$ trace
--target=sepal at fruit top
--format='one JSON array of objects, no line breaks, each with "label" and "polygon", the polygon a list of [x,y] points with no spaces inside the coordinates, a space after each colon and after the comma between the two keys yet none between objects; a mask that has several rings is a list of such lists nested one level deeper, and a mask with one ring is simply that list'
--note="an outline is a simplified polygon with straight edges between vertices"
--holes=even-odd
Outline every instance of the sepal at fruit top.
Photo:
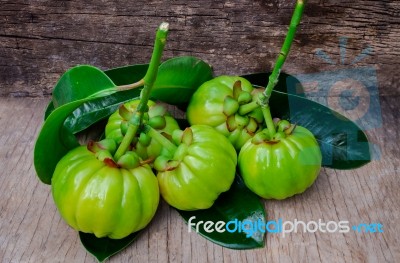
[{"label": "sepal at fruit top", "polygon": [[52,180],[52,192],[55,203],[63,218],[72,228],[85,233],[93,233],[97,238],[106,237],[114,239],[121,239],[132,233],[144,228],[152,219],[157,209],[159,200],[159,189],[157,180],[149,165],[139,165],[137,155],[128,152],[120,158],[116,165],[111,154],[105,150],[100,150],[95,153],[88,150],[86,146],[80,146],[67,153],[57,164]]},{"label": "sepal at fruit top", "polygon": [[[136,111],[140,101],[138,100],[134,100],[124,104],[114,113],[110,116],[105,129],[106,138],[111,138],[120,143],[127,130],[129,124]],[[178,123],[175,120],[167,111],[165,107],[152,101],[148,101],[149,113],[145,113],[143,117],[143,124],[148,124],[159,132],[171,135],[175,129],[179,129]],[[143,160],[150,159],[154,159],[159,156],[162,149],[161,144],[154,140],[149,136],[142,132],[135,138],[132,143],[135,150]]]},{"label": "sepal at fruit top", "polygon": [[208,125],[214,128],[228,138],[238,152],[243,144],[255,134],[263,120],[262,113],[257,104],[253,93],[255,91],[250,82],[243,78],[235,76],[220,76],[202,84],[194,94],[188,106],[187,115],[188,120],[191,125],[199,124],[204,125]]},{"label": "sepal at fruit top", "polygon": [[151,130],[147,133],[155,139],[165,142],[167,151],[155,160],[154,168],[158,171],[157,176],[159,183],[161,195],[172,206],[181,210],[189,210],[206,209],[212,206],[214,202],[222,192],[228,191],[234,179],[237,161],[237,155],[235,150],[227,138],[209,126],[201,125],[194,125],[182,131],[179,130],[175,131],[172,137],[176,145],[165,139],[162,135],[157,135],[155,131]]},{"label": "sepal at fruit top", "polygon": [[117,148],[117,143],[112,139],[105,139],[103,140],[98,142],[92,141],[89,142],[87,146],[88,150],[94,153],[97,153],[98,151],[105,150],[109,152],[112,156],[114,154]]},{"label": "sepal at fruit top", "polygon": [[139,156],[135,152],[129,151],[128,151],[123,155],[121,156],[117,163],[118,166],[127,169],[133,169],[139,166],[140,164],[140,160]]},{"label": "sepal at fruit top", "polygon": [[320,171],[322,158],[320,149],[318,144],[312,133],[305,128],[300,126],[296,126],[284,120],[276,122],[277,133],[271,135],[268,129],[264,129],[245,144],[240,151],[238,161],[240,171],[245,183],[253,192],[266,199],[284,199],[303,192],[314,183]]}]

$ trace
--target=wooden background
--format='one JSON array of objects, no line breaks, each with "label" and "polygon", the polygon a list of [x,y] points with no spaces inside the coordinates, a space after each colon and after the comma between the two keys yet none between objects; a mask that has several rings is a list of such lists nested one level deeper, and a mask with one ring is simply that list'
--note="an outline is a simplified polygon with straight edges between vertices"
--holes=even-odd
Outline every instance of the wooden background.
[{"label": "wooden background", "polygon": [[[238,74],[254,72],[265,72],[271,69],[284,37],[294,4],[294,0],[275,1],[251,0],[229,1],[195,1],[191,0],[159,1],[138,0],[134,1],[62,0],[58,1],[32,0],[0,0],[0,96],[32,97],[49,95],[58,78],[65,70],[78,64],[89,64],[105,69],[131,64],[147,63],[150,57],[155,30],[162,20],[171,24],[171,31],[164,58],[182,55],[193,55],[199,57],[213,65],[216,74]],[[290,74],[311,73],[349,67],[349,63],[365,48],[371,46],[373,54],[352,67],[373,66],[377,71],[381,95],[400,95],[399,57],[400,53],[400,1],[310,0],[306,8],[304,18],[294,46],[284,69]],[[345,65],[341,65],[339,58],[339,37],[349,37]],[[323,49],[337,65],[332,65],[321,60],[316,54],[317,49]]]},{"label": "wooden background", "polygon": [[[218,1],[121,1],[92,1],[0,0],[0,165],[0,262],[96,262],[80,244],[77,234],[62,221],[54,205],[49,187],[38,182],[32,162],[34,142],[42,124],[43,112],[55,83],[65,70],[78,64],[89,64],[105,69],[131,64],[146,63],[149,59],[156,27],[163,21],[170,22],[171,30],[164,58],[182,55],[194,55],[213,65],[215,74],[239,74],[270,71],[283,40],[295,1]],[[247,251],[238,251],[222,248],[193,233],[188,233],[187,227],[174,210],[162,203],[154,220],[133,245],[114,257],[109,262],[357,262],[400,262],[400,206],[399,151],[400,39],[400,1],[379,1],[321,0],[309,1],[300,29],[284,70],[291,74],[328,72],[340,69],[371,67],[376,68],[382,124],[365,132],[375,146],[374,161],[359,169],[347,171],[323,169],[317,181],[306,193],[284,201],[264,201],[269,219],[331,221],[348,220],[351,224],[366,223],[382,223],[385,233],[293,233],[284,238],[274,234],[267,235],[266,248]],[[347,50],[344,65],[340,60],[339,40],[342,36],[348,38]],[[364,49],[370,47],[373,53],[354,65],[349,64]],[[321,48],[332,58],[335,65],[326,62],[315,54]],[[352,110],[347,117],[355,119],[362,117]]]}]

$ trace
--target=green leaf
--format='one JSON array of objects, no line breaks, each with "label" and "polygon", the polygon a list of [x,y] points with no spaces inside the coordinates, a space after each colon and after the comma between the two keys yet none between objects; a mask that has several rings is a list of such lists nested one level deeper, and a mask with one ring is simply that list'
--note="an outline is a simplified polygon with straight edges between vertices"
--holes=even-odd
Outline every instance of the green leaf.
[{"label": "green leaf", "polygon": [[[366,134],[355,123],[334,110],[297,94],[304,94],[302,84],[294,77],[287,74],[281,73],[278,83],[274,90],[270,99],[271,110],[273,117],[278,117],[284,119],[289,119],[291,122],[307,128],[314,134],[321,148],[323,158],[322,162],[323,166],[338,169],[351,169],[359,167],[371,161],[370,146]],[[265,87],[268,81],[269,73],[256,73],[254,74],[248,74],[243,76],[253,84]],[[287,90],[292,91],[296,90],[296,94],[288,94]],[[290,78],[290,82],[286,81]]]},{"label": "green leaf", "polygon": [[[45,121],[37,139],[34,149],[34,164],[37,174],[41,181],[47,184],[51,184],[51,179],[55,168],[59,160],[70,150],[80,145],[74,135],[63,125],[66,118],[77,108],[85,102],[104,96],[110,95],[115,91],[113,82],[101,71],[95,68],[88,66],[78,66],[66,72],[57,83],[57,87],[65,87],[66,91],[61,92],[73,101],[70,102],[65,99],[56,98],[58,104],[63,104],[55,109],[48,115]],[[78,92],[79,89],[84,89],[81,83],[86,83],[88,89],[95,93],[83,92]],[[85,79],[96,79],[96,81],[92,81],[79,80],[78,76]],[[91,87],[90,85],[96,85],[96,88]],[[68,94],[68,89],[72,93]],[[80,98],[83,96],[88,96],[85,98]]]},{"label": "green leaf", "polygon": [[[198,58],[190,56],[183,56],[181,57],[175,57],[165,61],[159,66],[158,74],[151,93],[152,98],[174,105],[188,103],[195,90],[203,83],[211,79],[212,77],[212,69],[210,65]],[[147,63],[142,65],[134,65],[116,68],[104,72],[112,79],[112,81],[117,85],[127,85],[139,81],[146,73],[148,67]]]},{"label": "green leaf", "polygon": [[82,131],[86,129],[95,123],[109,116],[116,111],[121,104],[134,99],[139,99],[140,91],[139,89],[134,89],[132,90],[117,92],[111,95],[86,102],[72,112],[65,121],[64,125],[74,134]]},{"label": "green leaf", "polygon": [[[83,131],[93,124],[109,116],[117,110],[120,104],[135,99],[139,99],[141,88],[137,88],[130,90],[117,92],[108,96],[99,98],[85,103],[74,111],[66,120],[64,125],[74,134]],[[125,85],[135,83],[143,78],[147,71],[148,65],[146,64],[142,64],[140,65],[133,65],[111,69],[104,72],[116,85]]]},{"label": "green leaf", "polygon": [[[45,121],[47,118],[54,109],[66,103],[84,98],[94,94],[97,92],[101,92],[104,88],[105,72],[103,72],[97,68],[89,65],[80,65],[70,69],[64,73],[57,83],[52,92],[52,101],[48,105],[45,111],[44,117]],[[109,82],[110,78],[105,81]],[[100,78],[97,76],[101,76]]]},{"label": "green leaf", "polygon": [[95,67],[88,65],[81,65],[72,68],[65,72],[56,85],[53,90],[52,95],[52,99],[54,107],[56,108],[64,104],[91,96],[108,88],[111,88],[115,86],[114,84],[102,71]]},{"label": "green leaf", "polygon": [[[249,221],[265,227],[266,223],[266,217],[264,207],[258,196],[251,192],[244,184],[240,176],[236,176],[235,180],[231,188],[228,192],[221,194],[212,207],[206,210],[188,211],[177,210],[187,223],[193,215],[196,218],[191,220],[191,223],[197,223],[201,221],[212,221],[214,224],[219,221],[222,221],[226,223],[237,220],[236,222],[244,222]],[[247,238],[247,233],[236,231],[231,233],[227,231],[220,233],[216,231],[209,233],[204,230],[203,225],[199,225],[199,234],[211,241],[222,246],[233,249],[246,249],[259,248],[264,246],[264,242],[265,234],[260,231],[255,231],[252,236],[250,232]],[[229,228],[233,231],[233,226]],[[191,228],[195,231],[195,227]]]},{"label": "green leaf", "polygon": [[79,232],[79,235],[81,242],[88,252],[92,254],[100,262],[102,262],[113,255],[119,252],[131,244],[139,235],[140,231],[133,233],[126,237],[122,239],[98,238],[95,235],[81,232]]},{"label": "green leaf", "polygon": [[[165,102],[175,104],[183,104],[188,103],[194,91],[204,82],[212,78],[212,71],[210,66],[201,60],[194,57],[178,57],[167,60],[160,65],[157,78],[152,91],[152,97]],[[80,107],[66,120],[65,124],[72,133],[75,134],[86,129],[93,124],[109,116],[118,109],[119,105],[128,101],[139,98],[141,88],[116,93],[109,96],[85,103]],[[134,65],[116,68],[104,72],[116,85],[125,85],[134,83],[143,78],[149,65],[145,64],[143,65]]]},{"label": "green leaf", "polygon": [[48,119],[47,118],[55,108],[53,103],[54,102],[50,101],[47,106],[44,114],[44,120]]},{"label": "green leaf", "polygon": [[351,169],[359,167],[367,163],[371,160],[370,149],[368,139],[364,132],[352,121],[335,111],[318,103],[305,98],[290,94],[274,91],[271,97],[270,102],[271,110],[274,117],[278,117],[284,119],[288,119],[293,123],[307,128],[313,133],[319,143],[323,158],[322,162],[323,166],[338,169]]},{"label": "green leaf", "polygon": [[175,105],[188,103],[192,95],[202,83],[211,79],[212,77],[212,69],[209,64],[197,58],[189,56],[185,56],[183,57],[178,57],[170,59],[161,64],[159,68],[158,75],[151,94],[152,97],[167,103]]},{"label": "green leaf", "polygon": [[51,179],[57,163],[69,150],[80,145],[74,136],[65,128],[63,124],[68,115],[80,105],[82,104],[80,100],[76,102],[68,103],[58,108],[51,113],[46,120],[36,141],[34,151],[34,164],[37,175],[43,183],[51,184]]},{"label": "green leaf", "polygon": [[119,67],[104,71],[104,72],[115,84],[116,85],[126,85],[134,83],[142,79],[145,75],[147,71],[149,65],[147,64],[137,64],[135,65],[131,65],[120,67]]},{"label": "green leaf", "polygon": [[[108,96],[99,98],[85,103],[74,111],[66,120],[64,125],[74,134],[83,131],[95,123],[109,116],[116,111],[121,104],[134,99],[139,99],[141,88],[136,88],[130,90],[117,92]],[[126,85],[134,83],[142,79],[146,73],[148,68],[148,64],[140,64],[138,65],[131,65],[112,69],[104,72],[116,85]]]}]

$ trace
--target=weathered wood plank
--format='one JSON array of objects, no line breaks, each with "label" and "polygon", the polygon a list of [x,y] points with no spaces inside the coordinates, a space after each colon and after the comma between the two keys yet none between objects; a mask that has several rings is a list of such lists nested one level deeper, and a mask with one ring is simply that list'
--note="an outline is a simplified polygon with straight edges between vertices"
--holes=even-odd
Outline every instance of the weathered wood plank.
[{"label": "weathered wood plank", "polygon": [[[155,218],[134,244],[110,260],[112,262],[281,262],[398,262],[400,258],[400,227],[398,223],[400,216],[400,179],[399,174],[400,154],[397,142],[399,137],[399,124],[398,97],[381,97],[382,116],[383,122],[381,127],[368,131],[368,135],[381,151],[373,162],[359,169],[347,171],[323,169],[316,183],[303,194],[283,201],[264,201],[269,220],[289,220],[316,221],[320,219],[324,222],[346,220],[351,224],[380,222],[384,227],[384,233],[359,233],[352,231],[348,233],[291,233],[284,237],[279,234],[267,234],[266,248],[247,251],[237,251],[223,248],[205,240],[194,232],[188,233],[187,226],[175,211],[162,202]],[[0,162],[2,166],[0,170],[0,262],[95,262],[94,258],[85,252],[75,231],[68,227],[60,217],[53,202],[49,186],[41,184],[38,180],[32,163],[34,142],[42,123],[43,111],[47,103],[47,99],[15,98],[0,98]]]},{"label": "weathered wood plank", "polygon": [[[128,1],[42,1],[2,0],[0,6],[0,96],[47,96],[59,77],[65,70],[78,64],[91,64],[104,69],[130,64],[146,63],[150,57],[155,29],[162,20],[170,22],[171,31],[164,58],[181,55],[191,55],[198,56],[214,66],[216,74],[238,74],[254,72],[264,72],[271,69],[284,37],[294,4],[294,0],[274,1],[209,1],[180,0],[174,1]],[[284,69],[290,74],[310,73],[330,71],[339,69],[370,66],[376,68],[380,93],[384,95],[400,94],[399,60],[395,59],[400,55],[400,2],[393,0],[376,1],[362,0],[355,1],[337,0],[310,0],[306,9],[303,21],[290,56]],[[339,37],[348,37],[347,50],[343,66],[340,62]],[[362,50],[369,47],[373,53],[354,65],[349,65]],[[335,65],[326,62],[316,55],[318,49],[323,49]]]}]

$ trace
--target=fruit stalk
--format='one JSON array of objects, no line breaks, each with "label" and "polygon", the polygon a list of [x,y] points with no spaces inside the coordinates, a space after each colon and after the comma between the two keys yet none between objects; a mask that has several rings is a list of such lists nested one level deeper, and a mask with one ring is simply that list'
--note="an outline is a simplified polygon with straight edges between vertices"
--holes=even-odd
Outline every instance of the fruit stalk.
[{"label": "fruit stalk", "polygon": [[270,97],[273,89],[276,85],[278,83],[278,79],[282,68],[288,55],[296,33],[298,26],[300,23],[306,2],[306,0],[298,0],[295,7],[290,24],[289,29],[275,64],[272,72],[269,77],[269,81],[267,86],[264,92],[264,94],[268,101]]},{"label": "fruit stalk", "polygon": [[298,27],[300,23],[306,2],[306,0],[297,0],[288,31],[272,72],[269,77],[269,81],[266,88],[263,93],[259,96],[259,103],[263,109],[265,121],[269,130],[271,134],[275,134],[275,128],[272,119],[269,106],[269,100],[271,96],[272,91],[278,82],[279,76],[282,68],[288,55],[296,33]]},{"label": "fruit stalk", "polygon": [[144,81],[144,88],[141,92],[141,100],[138,106],[137,111],[143,113],[148,111],[147,103],[149,99],[151,90],[156,79],[158,71],[158,68],[160,64],[162,54],[166,43],[169,25],[168,23],[164,22],[159,26],[156,34],[156,38],[152,55],[148,70],[147,70],[146,74],[143,79]]},{"label": "fruit stalk", "polygon": [[140,98],[140,102],[135,113],[130,121],[127,132],[117,150],[114,156],[116,163],[122,155],[127,151],[140,126],[142,123],[143,116],[148,110],[147,104],[150,96],[151,90],[156,79],[158,71],[158,69],[166,42],[168,31],[169,23],[162,22],[156,33],[156,37],[153,51],[148,70],[147,70],[146,74],[143,79],[144,88],[141,92]]},{"label": "fruit stalk", "polygon": [[266,106],[261,107],[264,118],[264,120],[270,135],[272,137],[276,134],[275,123],[274,125],[273,119],[271,113],[269,104],[265,105]]}]

